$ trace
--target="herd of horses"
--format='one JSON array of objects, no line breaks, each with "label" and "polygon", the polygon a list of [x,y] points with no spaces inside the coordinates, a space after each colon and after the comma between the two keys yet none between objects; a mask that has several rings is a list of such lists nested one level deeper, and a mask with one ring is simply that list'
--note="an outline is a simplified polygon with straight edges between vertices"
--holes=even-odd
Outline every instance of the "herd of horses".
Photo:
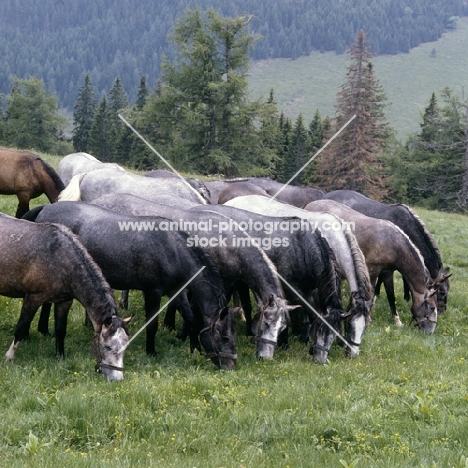
[{"label": "herd of horses", "polygon": [[[340,190],[328,193],[314,188],[285,185],[264,177],[202,182],[193,178],[185,179],[165,170],[152,171],[143,176],[131,173],[116,164],[101,162],[87,153],[73,153],[60,160],[57,172],[34,153],[0,149],[0,194],[18,195],[16,218],[0,213],[0,267],[9,273],[0,277],[0,295],[24,299],[7,358],[13,360],[18,344],[28,335],[32,319],[42,306],[38,331],[47,334],[49,314],[54,304],[56,355],[63,358],[68,313],[75,298],[83,305],[94,330],[92,350],[98,368],[108,380],[123,380],[123,356],[130,339],[128,329],[129,319],[120,318],[113,291],[139,290],[143,294],[146,319],[146,353],[154,355],[158,320],[152,320],[160,310],[162,296],[175,297],[168,307],[163,323],[174,328],[176,310],[184,317],[178,336],[189,339],[191,350],[198,349],[220,369],[233,369],[237,363],[235,315],[229,301],[237,297],[245,315],[247,334],[253,338],[257,358],[272,358],[277,347],[287,345],[289,331],[311,345],[309,352],[320,364],[326,361],[333,342],[338,337],[349,356],[357,356],[371,318],[371,309],[383,284],[395,323],[402,326],[395,306],[394,271],[401,272],[415,325],[428,335],[435,331],[438,316],[446,311],[451,273],[443,264],[436,241],[422,221],[409,207],[399,204],[382,204],[353,191]],[[51,203],[29,210],[29,200],[45,193]],[[251,298],[256,302],[258,312],[253,318]]]}]

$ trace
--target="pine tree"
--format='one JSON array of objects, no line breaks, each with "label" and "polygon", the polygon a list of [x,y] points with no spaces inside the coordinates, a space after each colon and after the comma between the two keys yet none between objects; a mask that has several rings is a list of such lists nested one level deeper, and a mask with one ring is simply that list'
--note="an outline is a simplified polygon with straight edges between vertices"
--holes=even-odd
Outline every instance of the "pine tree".
[{"label": "pine tree", "polygon": [[11,94],[6,97],[6,103],[4,133],[5,140],[8,145],[20,148],[33,148],[38,151],[51,152],[55,150],[59,140],[63,139],[63,131],[67,120],[58,114],[57,96],[48,93],[44,88],[44,82],[36,78],[24,79],[14,78]]},{"label": "pine tree", "polygon": [[264,145],[264,136],[259,125],[264,114],[264,102],[260,100],[249,102],[247,76],[249,57],[248,53],[254,38],[246,29],[251,17],[224,18],[211,9],[205,13],[190,10],[179,21],[171,38],[177,49],[177,56],[172,64],[167,60],[163,63],[164,74],[160,90],[156,96],[150,96],[143,112],[147,122],[152,124],[168,149],[169,154],[175,159],[175,164],[207,173],[223,173],[228,176],[238,174],[271,173],[274,155],[270,148]]},{"label": "pine tree", "polygon": [[137,95],[137,99],[135,104],[136,110],[141,111],[142,110],[146,102],[149,93],[146,82],[146,77],[142,76],[140,80],[140,82]]},{"label": "pine tree", "polygon": [[110,114],[112,118],[115,123],[120,124],[121,120],[119,119],[118,115],[120,111],[128,106],[128,98],[123,86],[119,77],[117,77],[112,87],[109,92],[109,98],[108,107]]},{"label": "pine tree", "polygon": [[88,147],[89,133],[93,123],[97,105],[97,100],[89,75],[85,75],[84,84],[82,88],[80,88],[77,100],[74,107],[73,120],[73,146],[76,152],[88,152]]},{"label": "pine tree", "polygon": [[341,134],[320,157],[319,172],[320,178],[319,183],[321,187],[327,190],[346,189],[358,191],[372,198],[380,200],[387,194],[387,187],[381,158],[386,142],[390,135],[390,129],[383,113],[385,97],[381,86],[375,76],[370,53],[367,45],[365,33],[362,29],[357,35],[355,41],[348,53],[350,60],[346,80],[337,96],[337,117],[335,121],[333,131],[337,131],[354,116],[356,117]]},{"label": "pine tree", "polygon": [[100,102],[91,128],[89,134],[88,147],[92,154],[100,160],[104,162],[109,162],[114,161],[115,157],[114,132],[114,127],[111,113],[108,106],[106,97],[104,96]]}]

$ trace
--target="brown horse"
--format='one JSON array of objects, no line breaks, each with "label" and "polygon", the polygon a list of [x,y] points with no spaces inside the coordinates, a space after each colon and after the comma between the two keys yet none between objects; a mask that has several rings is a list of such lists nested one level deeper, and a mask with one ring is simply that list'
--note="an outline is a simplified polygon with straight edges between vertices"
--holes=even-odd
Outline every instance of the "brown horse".
[{"label": "brown horse", "polygon": [[38,197],[44,193],[52,204],[57,201],[59,193],[64,189],[64,185],[55,170],[38,156],[29,152],[4,149],[0,149],[0,194],[7,195],[16,195],[18,199],[18,206],[15,217],[20,218],[29,210],[29,201],[34,198]]},{"label": "brown horse", "polygon": [[[309,203],[305,209],[312,212],[325,213],[331,213],[348,222],[353,228],[353,232],[366,260],[372,285],[375,286],[377,279],[381,273],[393,275],[393,271],[399,271],[407,283],[412,297],[412,305],[411,310],[414,320],[421,330],[428,334],[432,334],[435,329],[437,321],[437,310],[436,289],[419,251],[406,234],[397,226],[389,221],[370,217],[356,211],[349,207],[333,200],[324,199]],[[401,327],[401,321],[394,305],[394,298],[391,299],[391,307],[394,323]]]}]

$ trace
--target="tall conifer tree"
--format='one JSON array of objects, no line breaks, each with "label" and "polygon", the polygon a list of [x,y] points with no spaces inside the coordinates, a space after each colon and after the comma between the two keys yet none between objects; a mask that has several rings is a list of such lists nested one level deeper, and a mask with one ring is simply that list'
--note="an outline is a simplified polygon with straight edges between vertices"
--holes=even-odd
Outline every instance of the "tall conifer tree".
[{"label": "tall conifer tree", "polygon": [[333,129],[336,132],[355,115],[355,118],[341,134],[320,157],[319,171],[320,175],[318,182],[325,190],[344,189],[355,190],[373,198],[381,200],[386,194],[387,190],[381,156],[387,140],[390,134],[390,129],[383,112],[385,104],[385,97],[383,90],[374,74],[371,58],[364,31],[360,30],[348,53],[350,60],[346,80],[337,96],[337,116]]},{"label": "tall conifer tree", "polygon": [[73,147],[78,152],[87,152],[88,150],[89,133],[93,124],[95,114],[97,105],[97,99],[89,75],[86,75],[84,81],[84,85],[79,91],[78,97],[74,107],[73,120]]}]

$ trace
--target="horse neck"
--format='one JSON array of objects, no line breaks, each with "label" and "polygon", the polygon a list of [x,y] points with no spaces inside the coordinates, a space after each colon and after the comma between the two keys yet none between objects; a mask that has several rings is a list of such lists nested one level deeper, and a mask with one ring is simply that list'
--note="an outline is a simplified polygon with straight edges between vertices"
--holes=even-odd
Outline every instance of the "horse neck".
[{"label": "horse neck", "polygon": [[418,215],[406,205],[397,205],[408,211],[410,219],[414,222],[409,224],[414,228],[408,232],[404,230],[408,235],[412,241],[419,250],[424,259],[424,262],[430,273],[432,278],[436,278],[437,277],[442,266],[442,261],[440,253],[435,240],[430,232],[429,232],[424,223]]},{"label": "horse neck", "polygon": [[400,237],[395,244],[396,249],[395,253],[396,263],[396,269],[401,273],[408,285],[413,297],[416,294],[423,294],[427,288],[427,270],[422,257],[417,248],[407,236],[401,231]]}]

